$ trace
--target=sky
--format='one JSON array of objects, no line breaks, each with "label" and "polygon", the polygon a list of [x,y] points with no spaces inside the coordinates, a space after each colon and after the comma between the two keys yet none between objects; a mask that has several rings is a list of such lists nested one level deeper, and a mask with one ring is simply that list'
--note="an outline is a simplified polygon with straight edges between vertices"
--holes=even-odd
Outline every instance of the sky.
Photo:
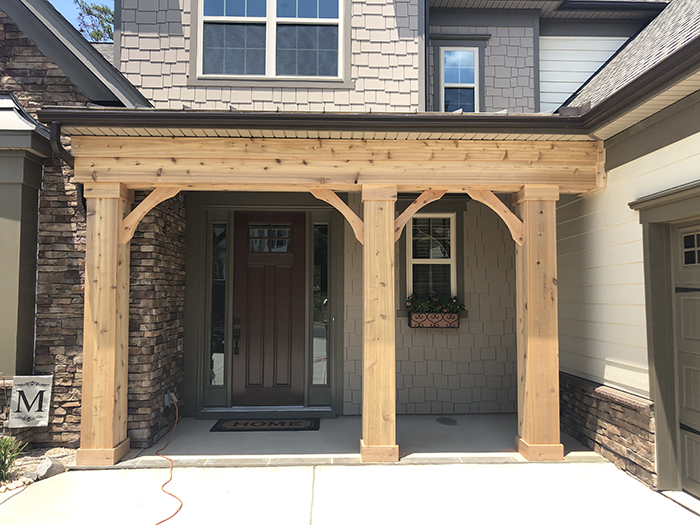
[{"label": "sky", "polygon": [[77,27],[77,20],[78,10],[77,6],[73,0],[49,0],[52,5],[70,22],[72,23],[74,27]]},{"label": "sky", "polygon": [[[49,0],[50,3],[70,22],[77,28],[78,23],[77,22],[78,9],[74,0]],[[113,6],[113,0],[86,0],[91,3]]]}]

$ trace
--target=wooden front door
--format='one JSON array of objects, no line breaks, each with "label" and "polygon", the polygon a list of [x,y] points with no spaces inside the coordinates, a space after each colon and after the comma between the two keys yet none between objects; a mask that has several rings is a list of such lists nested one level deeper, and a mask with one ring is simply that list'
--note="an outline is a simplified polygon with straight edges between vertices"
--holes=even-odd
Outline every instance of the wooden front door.
[{"label": "wooden front door", "polygon": [[304,404],[305,321],[305,228],[305,213],[236,212],[234,231],[234,295],[233,328],[234,332],[232,398],[233,405],[272,406],[299,406]]},{"label": "wooden front door", "polygon": [[675,230],[675,241],[674,289],[676,300],[675,319],[676,343],[678,370],[678,390],[681,445],[682,488],[700,498],[700,224]]}]

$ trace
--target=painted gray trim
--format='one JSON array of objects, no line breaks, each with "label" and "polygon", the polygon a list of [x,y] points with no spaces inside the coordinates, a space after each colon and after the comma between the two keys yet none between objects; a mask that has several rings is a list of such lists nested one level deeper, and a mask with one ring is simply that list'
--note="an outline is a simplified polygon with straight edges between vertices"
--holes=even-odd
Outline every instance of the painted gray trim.
[{"label": "painted gray trim", "polygon": [[30,152],[38,157],[45,158],[51,157],[51,147],[47,138],[41,134],[34,131],[30,131],[0,130],[0,150],[8,149],[15,150],[22,150]]},{"label": "painted gray trim", "polygon": [[[444,40],[455,41],[474,41],[489,40],[492,35],[490,34],[443,34],[439,33],[437,34],[433,34],[429,37],[431,41],[440,41]],[[463,43],[466,47],[469,44]]]},{"label": "painted gray trim", "polygon": [[46,0],[0,0],[0,7],[42,51],[48,58],[60,68],[80,90],[93,101],[108,104],[135,107],[141,106],[152,107],[149,101],[89,43]]},{"label": "painted gray trim", "polygon": [[638,33],[648,22],[641,20],[604,20],[540,19],[540,36],[578,36],[601,37],[631,37]]},{"label": "painted gray trim", "polygon": [[434,37],[431,37],[431,46],[434,62],[434,76],[433,80],[434,86],[434,106],[433,111],[439,112],[443,112],[439,106],[442,69],[442,65],[440,62],[440,49],[443,47],[453,47],[474,48],[478,49],[478,60],[479,68],[477,81],[479,98],[478,102],[479,106],[479,112],[485,112],[485,93],[486,91],[484,83],[485,73],[485,50],[488,43],[488,39],[449,39],[454,35],[448,35],[442,34],[444,38],[440,38],[437,43],[432,43]]},{"label": "painted gray trim", "polygon": [[606,154],[606,170],[608,171],[700,132],[700,90],[615,136],[605,142]]},{"label": "painted gray trim", "polygon": [[210,86],[214,87],[283,88],[313,88],[336,89],[353,89],[355,84],[351,76],[352,47],[351,34],[352,0],[345,0],[343,17],[342,21],[345,25],[344,57],[344,68],[338,80],[315,80],[306,78],[297,80],[271,78],[267,79],[249,79],[242,78],[232,79],[222,78],[214,79],[202,78],[197,76],[199,57],[198,43],[199,21],[198,17],[200,0],[191,0],[190,24],[191,37],[189,41],[189,54],[190,58],[187,77],[187,85],[195,87]]},{"label": "painted gray trim", "polygon": [[536,16],[533,24],[534,64],[534,112],[539,114],[541,103],[540,76],[540,36],[541,26],[540,28],[541,20]]},{"label": "painted gray trim", "polygon": [[122,13],[122,0],[114,0],[114,31],[113,40],[114,52],[113,65],[117,70],[121,70],[121,53]]},{"label": "painted gray trim", "polygon": [[419,90],[419,99],[418,111],[423,112],[427,110],[428,102],[428,87],[429,65],[427,61],[429,52],[429,29],[427,25],[428,15],[428,0],[418,0],[418,58],[419,76],[418,80]]},{"label": "painted gray trim", "polygon": [[430,8],[430,22],[431,26],[503,27],[532,27],[535,20],[538,20],[540,16],[540,10],[522,10],[508,9],[504,10],[490,9],[463,9],[441,8]]},{"label": "painted gray trim", "polygon": [[3,181],[0,186],[0,237],[3,241],[3,249],[0,253],[0,294],[3,298],[0,308],[0,374],[12,376],[32,374],[35,334],[35,301],[36,287],[39,191],[42,173],[42,160],[29,153],[21,151],[2,151],[0,155],[0,171],[3,175]]},{"label": "painted gray trim", "polygon": [[672,279],[671,237],[674,223],[700,219],[700,182],[665,190],[630,203],[630,208],[640,211],[640,221],[643,227],[643,237],[647,336],[649,357],[650,395],[654,404],[656,420],[656,467],[658,478],[657,490],[681,490],[681,460],[677,390],[678,381],[676,368],[674,347],[675,333]]}]

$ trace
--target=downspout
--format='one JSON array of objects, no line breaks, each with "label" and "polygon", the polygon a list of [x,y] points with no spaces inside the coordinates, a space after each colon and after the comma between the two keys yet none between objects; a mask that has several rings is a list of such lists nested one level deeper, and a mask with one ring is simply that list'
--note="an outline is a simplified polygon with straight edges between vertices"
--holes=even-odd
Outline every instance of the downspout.
[{"label": "downspout", "polygon": [[[53,153],[57,157],[70,167],[72,170],[74,167],[74,156],[64,148],[61,142],[61,123],[54,121],[50,123],[50,140]],[[84,195],[84,188],[82,183],[76,183],[78,209],[83,216],[86,217],[86,201]]]},{"label": "downspout", "polygon": [[430,0],[424,0],[424,7],[425,11],[424,15],[425,25],[425,30],[424,47],[425,45],[424,55],[425,79],[424,77],[425,87],[425,112],[435,110],[429,106],[430,98],[429,91],[430,93],[430,41],[429,20]]}]

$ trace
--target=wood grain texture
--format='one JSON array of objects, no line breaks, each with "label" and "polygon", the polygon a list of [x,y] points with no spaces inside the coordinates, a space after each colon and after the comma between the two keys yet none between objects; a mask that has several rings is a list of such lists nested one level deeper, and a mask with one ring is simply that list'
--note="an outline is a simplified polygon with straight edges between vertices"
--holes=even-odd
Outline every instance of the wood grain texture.
[{"label": "wood grain texture", "polygon": [[[530,446],[560,445],[559,414],[559,378],[557,297],[555,188],[526,188],[517,195],[518,213],[523,223],[524,243],[516,248],[516,260],[518,375],[518,422],[519,438]],[[530,454],[532,459],[538,459],[536,454]]]},{"label": "wood grain texture", "polygon": [[596,163],[597,157],[597,145],[596,141],[580,142],[527,141],[459,140],[385,140],[339,139],[212,138],[74,137],[72,144],[72,154],[76,157],[138,158],[161,157],[180,159],[207,159],[211,158],[246,159],[350,160],[468,161],[501,161],[506,160],[537,163],[558,162]]},{"label": "wood grain texture", "polygon": [[429,203],[439,200],[446,194],[446,190],[426,190],[410,205],[399,216],[394,223],[394,242],[398,241],[405,226],[414,214]]},{"label": "wood grain texture", "polygon": [[311,192],[314,197],[325,202],[326,202],[338,210],[346,219],[350,225],[356,237],[360,244],[364,244],[364,226],[363,222],[335,192],[331,190],[313,189],[309,192]]},{"label": "wood grain texture", "polygon": [[135,190],[164,186],[186,186],[190,189],[199,190],[201,185],[254,185],[260,191],[268,185],[291,188],[284,191],[301,191],[293,187],[299,187],[306,191],[311,188],[339,191],[358,191],[362,185],[396,185],[398,191],[407,192],[423,191],[427,189],[444,189],[455,192],[467,189],[488,189],[493,191],[514,192],[524,185],[558,185],[562,192],[582,193],[596,186],[596,162],[578,164],[574,162],[546,163],[507,160],[501,161],[452,161],[430,160],[422,161],[400,160],[375,161],[371,159],[351,160],[247,159],[231,159],[209,158],[204,159],[124,158],[85,158],[77,157],[75,163],[76,182],[120,182]]},{"label": "wood grain texture", "polygon": [[162,202],[173,197],[178,194],[181,188],[175,187],[155,188],[132,212],[128,214],[123,223],[123,229],[121,242],[124,244],[129,242],[132,238],[138,225],[148,212]]},{"label": "wood grain texture", "polygon": [[486,191],[472,190],[467,192],[472,199],[481,203],[487,206],[495,212],[504,221],[510,232],[512,237],[517,244],[523,245],[523,225],[521,220],[491,191]]},{"label": "wood grain texture", "polygon": [[363,196],[374,199],[384,196],[386,200],[364,200],[365,241],[363,256],[363,379],[362,443],[368,447],[394,447],[396,443],[395,339],[395,319],[394,212],[395,198],[388,198],[396,194],[396,187],[381,187],[363,188]]},{"label": "wood grain texture", "polygon": [[[84,330],[81,450],[111,450],[126,442],[127,420],[128,330],[129,268],[130,252],[129,243],[121,244],[121,237],[123,218],[129,207],[130,202],[122,198],[88,198],[87,232],[86,239],[86,264]],[[92,456],[83,454],[84,459]]]},{"label": "wood grain texture", "polygon": [[517,191],[523,184],[547,184],[560,186],[562,192],[582,193],[595,187],[599,160],[598,144],[592,141],[584,142],[445,140],[278,139],[272,138],[162,138],[75,137],[73,146],[77,182],[124,182],[129,188],[144,189],[167,185],[187,185],[189,189],[203,190],[205,185],[253,185],[259,190],[261,182],[283,188],[273,191],[306,191],[310,188],[357,192],[362,184],[389,184],[398,186],[398,191],[410,192],[438,189],[461,192],[466,188],[511,192]]}]

